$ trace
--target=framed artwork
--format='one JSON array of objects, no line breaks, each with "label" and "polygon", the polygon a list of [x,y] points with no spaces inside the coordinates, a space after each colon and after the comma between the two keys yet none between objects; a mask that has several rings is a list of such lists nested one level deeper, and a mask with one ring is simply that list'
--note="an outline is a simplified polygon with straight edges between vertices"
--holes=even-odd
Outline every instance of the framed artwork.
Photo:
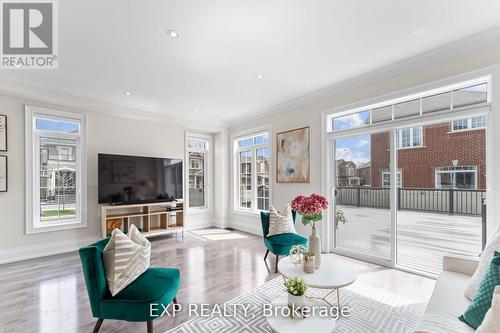
[{"label": "framed artwork", "polygon": [[7,116],[5,115],[0,115],[0,151],[6,152],[7,150]]},{"label": "framed artwork", "polygon": [[284,132],[277,133],[276,138],[277,152],[276,157],[277,161],[276,166],[276,179],[277,183],[310,183],[310,127],[304,127]]},{"label": "framed artwork", "polygon": [[8,171],[7,156],[0,156],[0,192],[7,192],[8,186]]}]

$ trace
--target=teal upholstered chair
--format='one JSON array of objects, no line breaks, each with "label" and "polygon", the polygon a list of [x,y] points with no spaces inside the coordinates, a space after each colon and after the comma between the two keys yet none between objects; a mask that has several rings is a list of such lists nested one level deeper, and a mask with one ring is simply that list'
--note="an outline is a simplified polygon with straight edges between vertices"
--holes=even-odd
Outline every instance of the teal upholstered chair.
[{"label": "teal upholstered chair", "polygon": [[[288,233],[276,235],[268,237],[266,236],[269,232],[269,222],[270,214],[269,212],[261,211],[261,221],[264,240],[264,243],[267,249],[265,255],[264,260],[266,260],[269,253],[270,252],[276,255],[275,272],[278,273],[278,264],[279,256],[287,256],[294,245],[302,245],[307,247],[308,241],[307,239],[297,234],[292,233]],[[293,218],[294,224],[296,221],[296,212],[292,211]]]},{"label": "teal upholstered chair", "polygon": [[[116,295],[112,297],[108,287],[105,275],[102,255],[109,238],[106,238],[79,250],[87,289],[93,316],[98,319],[92,332],[97,333],[104,319],[111,319],[135,322],[147,322],[147,333],[153,333],[153,319],[162,314],[163,308],[160,304],[166,306],[172,302],[177,304],[176,295],[180,286],[180,271],[176,268],[150,268]],[[153,307],[154,311],[150,313],[151,303],[159,304]]]}]

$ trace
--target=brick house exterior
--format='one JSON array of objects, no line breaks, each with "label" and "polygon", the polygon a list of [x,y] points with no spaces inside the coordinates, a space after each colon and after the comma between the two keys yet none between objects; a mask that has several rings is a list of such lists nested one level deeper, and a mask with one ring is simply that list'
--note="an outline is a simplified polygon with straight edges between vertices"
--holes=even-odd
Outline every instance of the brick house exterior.
[{"label": "brick house exterior", "polygon": [[[486,189],[486,171],[485,128],[452,132],[452,124],[448,122],[423,127],[423,143],[421,147],[398,149],[398,169],[402,174],[402,188],[436,188],[436,167],[453,167],[453,160],[458,161],[457,166],[476,166],[476,179],[477,189]],[[389,171],[390,151],[389,153],[390,141],[388,132],[372,134],[371,139],[371,174],[372,187],[383,187],[382,172]]]},{"label": "brick house exterior", "polygon": [[357,165],[352,161],[348,161],[341,159],[337,161],[337,171],[338,173],[337,178],[337,182],[338,186],[359,186],[364,184],[361,184],[361,179],[358,175]]}]

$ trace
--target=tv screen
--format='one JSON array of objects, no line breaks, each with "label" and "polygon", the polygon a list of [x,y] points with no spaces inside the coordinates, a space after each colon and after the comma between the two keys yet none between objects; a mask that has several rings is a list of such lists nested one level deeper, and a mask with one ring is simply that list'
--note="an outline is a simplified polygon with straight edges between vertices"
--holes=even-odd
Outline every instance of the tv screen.
[{"label": "tv screen", "polygon": [[99,204],[127,204],[161,202],[165,202],[183,198],[182,160],[178,159],[129,156],[105,154],[98,154],[98,180],[99,184],[98,189]]}]

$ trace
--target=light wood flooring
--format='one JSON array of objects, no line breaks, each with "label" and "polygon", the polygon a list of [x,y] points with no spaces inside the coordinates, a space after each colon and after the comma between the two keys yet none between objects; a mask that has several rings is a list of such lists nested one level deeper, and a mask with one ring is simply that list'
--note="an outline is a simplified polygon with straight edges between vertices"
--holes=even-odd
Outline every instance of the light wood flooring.
[{"label": "light wood flooring", "polygon": [[[177,297],[180,303],[222,303],[251,290],[278,276],[273,272],[275,256],[269,255],[266,265],[263,259],[265,249],[261,237],[237,231],[216,229],[203,229],[186,233],[185,238],[170,236],[152,239],[151,265],[159,267],[180,267],[182,274],[182,287]],[[79,257],[77,252],[3,265],[0,265],[0,333],[26,333],[33,332],[54,333],[91,332],[95,321],[91,314]],[[358,281],[417,301],[428,301],[436,281],[419,276],[343,257],[353,265],[358,273]],[[105,320],[99,332],[146,332],[146,324],[119,321]],[[154,320],[156,333],[163,332],[187,320],[186,315],[181,315],[174,318],[164,317]]]}]

